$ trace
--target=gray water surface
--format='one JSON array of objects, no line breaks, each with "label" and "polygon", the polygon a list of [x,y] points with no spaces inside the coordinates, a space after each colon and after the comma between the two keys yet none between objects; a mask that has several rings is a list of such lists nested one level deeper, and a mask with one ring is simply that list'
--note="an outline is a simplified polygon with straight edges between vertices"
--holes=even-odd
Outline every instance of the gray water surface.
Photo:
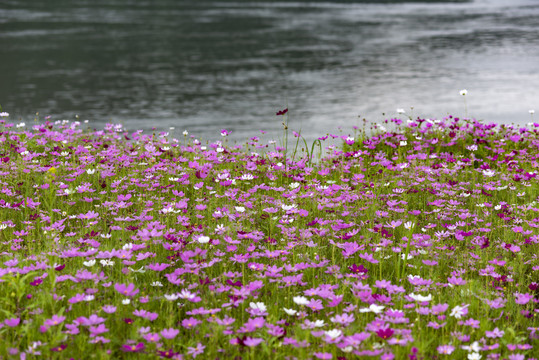
[{"label": "gray water surface", "polygon": [[539,110],[539,0],[488,0],[441,2],[283,1],[131,1],[109,0],[37,1],[9,0],[0,3],[0,103],[11,119],[31,122],[36,112],[57,119],[74,119],[76,114],[98,127],[108,122],[123,122],[130,129],[168,129],[175,126],[178,136],[184,129],[203,138],[217,138],[222,127],[230,130],[234,139],[245,139],[266,130],[270,136],[281,136],[281,120],[274,113],[288,106],[290,110],[290,127],[311,139],[329,133],[337,133],[340,126],[346,134],[364,117],[373,122],[396,116],[396,108],[404,108],[411,116],[442,117],[451,114],[465,116],[464,98],[458,92],[467,88],[468,115],[490,121],[525,123],[531,121],[529,109]]}]

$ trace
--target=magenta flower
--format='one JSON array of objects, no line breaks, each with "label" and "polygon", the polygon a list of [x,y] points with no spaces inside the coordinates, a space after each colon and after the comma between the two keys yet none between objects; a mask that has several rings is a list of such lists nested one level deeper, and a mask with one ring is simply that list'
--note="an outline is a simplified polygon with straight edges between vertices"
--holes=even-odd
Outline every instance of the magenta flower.
[{"label": "magenta flower", "polygon": [[123,295],[130,297],[132,297],[139,293],[139,289],[135,289],[135,285],[131,282],[128,286],[122,283],[118,283],[114,286],[116,290],[117,291]]},{"label": "magenta flower", "polygon": [[11,319],[6,319],[4,322],[4,324],[10,327],[14,327],[18,326],[20,322],[20,318],[9,318]]},{"label": "magenta flower", "polygon": [[352,264],[352,265],[348,267],[349,271],[355,274],[366,273],[368,272],[368,268],[367,270],[361,263],[359,266],[355,264]]},{"label": "magenta flower", "polygon": [[141,342],[135,345],[131,345],[125,344],[121,346],[122,351],[127,352],[141,352],[145,347],[144,343]]},{"label": "magenta flower", "polygon": [[165,358],[172,358],[179,354],[179,353],[174,352],[172,348],[171,349],[164,351],[157,351],[158,355]]},{"label": "magenta flower", "polygon": [[50,350],[54,352],[60,352],[67,348],[67,345],[63,344],[60,345],[56,347],[51,348]]}]

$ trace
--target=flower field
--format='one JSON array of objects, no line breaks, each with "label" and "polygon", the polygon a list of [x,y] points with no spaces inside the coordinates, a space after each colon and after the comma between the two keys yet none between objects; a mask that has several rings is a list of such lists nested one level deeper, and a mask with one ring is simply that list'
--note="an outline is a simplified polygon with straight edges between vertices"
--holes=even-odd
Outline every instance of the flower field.
[{"label": "flower field", "polygon": [[[111,124],[98,131],[84,130],[80,122],[44,121],[28,125],[10,123],[5,113],[0,125],[0,358],[13,359],[195,359],[528,359],[539,358],[539,245],[539,206],[538,202],[539,124],[516,127],[448,117],[441,120],[390,120],[391,131],[380,126],[346,135],[328,135],[340,143],[313,157],[313,148],[293,151],[253,138],[241,145],[229,145],[224,130],[220,141],[204,144],[186,134],[176,139],[165,133],[148,135]],[[316,141],[323,148],[325,137]]]}]

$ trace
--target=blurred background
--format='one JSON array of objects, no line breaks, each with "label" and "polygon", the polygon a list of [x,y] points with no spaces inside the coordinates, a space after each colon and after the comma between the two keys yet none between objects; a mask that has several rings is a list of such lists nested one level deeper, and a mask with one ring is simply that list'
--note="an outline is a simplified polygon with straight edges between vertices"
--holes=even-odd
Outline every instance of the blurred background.
[{"label": "blurred background", "polygon": [[101,128],[105,123],[120,122],[130,129],[171,131],[178,138],[185,129],[203,139],[218,139],[221,128],[229,130],[233,139],[244,140],[266,130],[266,137],[282,137],[281,118],[274,114],[288,106],[290,129],[300,131],[309,140],[330,133],[350,134],[363,118],[375,123],[398,115],[396,109],[404,109],[407,115],[440,118],[449,114],[465,116],[464,100],[458,91],[465,89],[469,117],[495,122],[525,124],[531,120],[529,109],[539,110],[539,4],[538,0],[410,1],[248,1],[101,0],[42,1],[6,0],[0,2],[0,104],[13,121],[23,120],[30,126],[37,112],[54,120],[71,119],[89,120],[92,127]]}]

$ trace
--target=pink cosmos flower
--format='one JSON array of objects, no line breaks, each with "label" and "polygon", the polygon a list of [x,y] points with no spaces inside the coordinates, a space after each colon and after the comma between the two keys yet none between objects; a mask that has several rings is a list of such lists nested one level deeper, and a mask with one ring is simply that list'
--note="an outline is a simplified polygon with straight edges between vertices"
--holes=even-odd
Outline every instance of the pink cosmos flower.
[{"label": "pink cosmos flower", "polygon": [[263,342],[263,339],[259,338],[254,338],[248,337],[243,341],[246,346],[250,347],[254,347],[258,345],[262,342]]},{"label": "pink cosmos flower", "polygon": [[51,319],[49,319],[45,320],[44,325],[48,327],[58,325],[62,323],[66,318],[65,316],[61,316],[53,315]]},{"label": "pink cosmos flower", "polygon": [[188,347],[188,354],[190,354],[193,358],[197,358],[196,357],[204,352],[205,346],[200,343],[198,343],[196,347]]},{"label": "pink cosmos flower", "polygon": [[517,292],[515,294],[514,292],[515,298],[515,303],[522,305],[527,304],[532,298],[533,300],[533,295],[526,293],[522,294]]},{"label": "pink cosmos flower", "polygon": [[313,354],[317,359],[325,360],[329,360],[333,357],[331,353],[325,353],[317,352]]},{"label": "pink cosmos flower", "polygon": [[9,318],[11,319],[6,319],[4,322],[4,324],[10,327],[14,327],[18,326],[20,322],[20,318]]},{"label": "pink cosmos flower", "polygon": [[168,339],[172,339],[176,337],[179,333],[179,330],[173,328],[169,328],[167,329],[163,329],[160,333],[163,338]]},{"label": "pink cosmos flower", "polygon": [[132,297],[139,293],[139,289],[135,289],[135,285],[132,283],[126,285],[122,283],[116,283],[114,287],[117,291],[123,295],[130,297]]}]

